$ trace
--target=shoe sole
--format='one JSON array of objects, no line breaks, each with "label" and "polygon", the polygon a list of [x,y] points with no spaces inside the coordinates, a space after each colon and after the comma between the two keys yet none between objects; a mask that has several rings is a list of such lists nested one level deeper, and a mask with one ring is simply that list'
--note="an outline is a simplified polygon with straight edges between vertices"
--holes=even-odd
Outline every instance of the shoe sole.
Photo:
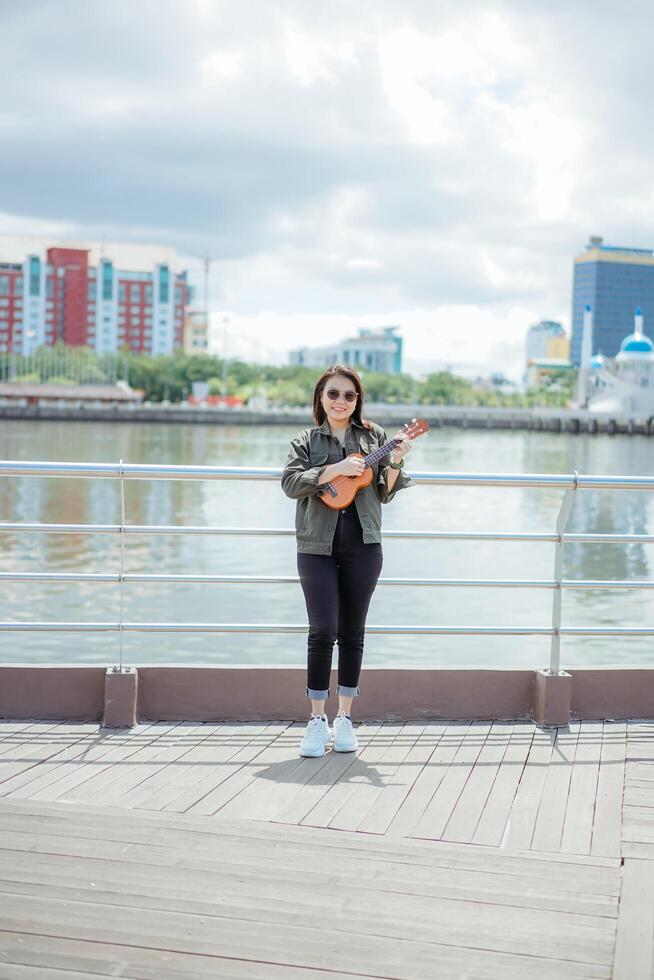
[{"label": "shoe sole", "polygon": [[321,757],[325,755],[325,747],[323,747],[321,752],[320,750],[314,751],[302,751],[301,749],[299,754],[301,757],[314,758]]},{"label": "shoe sole", "polygon": [[353,746],[344,747],[334,744],[331,749],[336,752],[355,752],[358,748],[358,744]]}]

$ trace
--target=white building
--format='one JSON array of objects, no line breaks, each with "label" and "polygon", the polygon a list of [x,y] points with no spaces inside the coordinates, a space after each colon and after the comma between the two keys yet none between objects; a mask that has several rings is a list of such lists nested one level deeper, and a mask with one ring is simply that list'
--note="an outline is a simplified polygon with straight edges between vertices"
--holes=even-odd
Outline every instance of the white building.
[{"label": "white building", "polygon": [[[620,349],[615,358],[604,357],[599,354],[590,358],[587,363],[582,362],[580,366],[580,402],[586,402],[589,410],[598,413],[617,413],[621,415],[644,418],[654,417],[654,343],[643,331],[643,318],[641,310],[636,309],[634,331],[623,339]],[[592,332],[592,315],[587,314],[584,324],[584,333]],[[592,340],[585,344],[581,344],[589,353],[592,348]]]},{"label": "white building", "polygon": [[303,347],[291,351],[289,357],[290,364],[320,368],[326,368],[337,362],[361,370],[377,373],[402,373],[402,339],[397,333],[399,326],[386,326],[379,328],[363,328],[359,330],[357,336],[343,339],[328,345],[313,348]]}]

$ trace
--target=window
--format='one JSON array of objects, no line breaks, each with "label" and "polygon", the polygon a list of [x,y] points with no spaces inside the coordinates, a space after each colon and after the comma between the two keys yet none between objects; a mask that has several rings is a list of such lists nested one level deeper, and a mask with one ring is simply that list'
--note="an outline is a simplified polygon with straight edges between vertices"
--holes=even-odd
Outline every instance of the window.
[{"label": "window", "polygon": [[32,296],[38,296],[40,292],[41,262],[37,256],[31,256],[29,260],[29,294]]},{"label": "window", "polygon": [[111,300],[113,295],[113,268],[111,262],[103,261],[102,264],[102,300]]},{"label": "window", "polygon": [[153,296],[153,289],[151,285],[147,285],[145,291],[145,299],[147,304],[152,304]]},{"label": "window", "polygon": [[0,295],[9,295],[9,285],[10,281],[8,275],[0,275]]},{"label": "window", "polygon": [[124,284],[120,282],[118,292],[118,299],[121,304],[125,302],[126,296],[126,288]]},{"label": "window", "polygon": [[88,284],[88,297],[89,301],[96,301],[96,282],[91,280]]},{"label": "window", "polygon": [[170,276],[168,267],[164,265],[160,267],[159,280],[159,304],[165,304],[169,302],[169,284]]},{"label": "window", "polygon": [[140,300],[140,286],[137,284],[131,286],[131,301],[134,303],[138,303]]}]

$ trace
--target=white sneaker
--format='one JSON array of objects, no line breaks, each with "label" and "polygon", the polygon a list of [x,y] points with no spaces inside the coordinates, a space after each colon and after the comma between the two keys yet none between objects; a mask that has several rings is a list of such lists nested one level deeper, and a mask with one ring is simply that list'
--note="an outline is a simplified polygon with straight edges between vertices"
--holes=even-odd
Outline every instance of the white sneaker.
[{"label": "white sneaker", "polygon": [[300,745],[300,755],[307,757],[319,757],[325,755],[325,747],[332,737],[328,722],[326,716],[320,717],[311,717],[308,723]]},{"label": "white sneaker", "polygon": [[335,717],[333,724],[333,750],[339,752],[350,752],[355,751],[358,747],[358,740],[353,728],[351,720],[348,716],[343,715],[339,715]]}]

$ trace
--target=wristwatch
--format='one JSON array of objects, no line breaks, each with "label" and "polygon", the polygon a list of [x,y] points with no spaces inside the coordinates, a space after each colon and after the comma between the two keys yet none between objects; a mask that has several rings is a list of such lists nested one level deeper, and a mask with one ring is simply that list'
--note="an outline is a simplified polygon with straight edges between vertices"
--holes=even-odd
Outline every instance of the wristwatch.
[{"label": "wristwatch", "polygon": [[389,463],[389,466],[394,469],[399,470],[403,469],[404,463],[404,459],[400,459],[399,463],[395,463],[391,460]]}]

